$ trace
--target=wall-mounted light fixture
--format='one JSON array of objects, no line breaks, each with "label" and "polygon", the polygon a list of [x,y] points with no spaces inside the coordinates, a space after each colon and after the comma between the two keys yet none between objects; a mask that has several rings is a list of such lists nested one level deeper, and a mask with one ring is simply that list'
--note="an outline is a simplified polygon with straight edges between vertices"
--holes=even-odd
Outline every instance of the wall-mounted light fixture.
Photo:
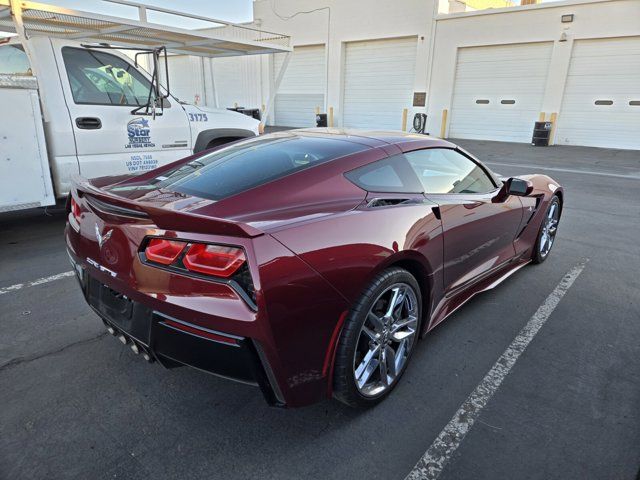
[{"label": "wall-mounted light fixture", "polygon": [[567,36],[566,32],[562,32],[559,40],[561,42],[566,42],[567,40]]},{"label": "wall-mounted light fixture", "polygon": [[572,23],[574,19],[574,14],[566,14],[561,16],[561,22],[564,23]]}]

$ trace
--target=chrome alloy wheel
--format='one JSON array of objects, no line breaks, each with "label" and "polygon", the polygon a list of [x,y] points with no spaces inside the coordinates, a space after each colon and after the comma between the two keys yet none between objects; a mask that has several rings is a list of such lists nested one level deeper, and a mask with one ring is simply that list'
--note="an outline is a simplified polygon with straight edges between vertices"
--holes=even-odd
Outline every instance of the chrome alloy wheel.
[{"label": "chrome alloy wheel", "polygon": [[557,202],[553,202],[548,211],[544,220],[539,246],[540,255],[544,258],[549,254],[553,245],[557,231],[559,220],[559,205]]},{"label": "chrome alloy wheel", "polygon": [[404,369],[415,341],[419,309],[416,295],[412,287],[405,283],[396,283],[387,288],[377,299],[369,311],[360,331],[353,360],[353,369],[356,386],[361,394],[368,397],[378,396],[392,386]]}]

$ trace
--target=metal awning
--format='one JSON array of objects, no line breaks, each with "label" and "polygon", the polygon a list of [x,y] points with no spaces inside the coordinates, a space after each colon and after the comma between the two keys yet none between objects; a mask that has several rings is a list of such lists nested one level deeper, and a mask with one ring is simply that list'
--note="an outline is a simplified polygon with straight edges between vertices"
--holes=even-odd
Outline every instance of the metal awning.
[{"label": "metal awning", "polygon": [[[106,0],[116,3],[135,7],[138,11],[139,20],[130,19],[68,9],[46,4],[28,1],[10,0],[0,0],[0,31],[21,34],[17,30],[22,23],[26,37],[45,36],[81,41],[106,43],[116,46],[147,48],[165,46],[169,52],[206,57],[222,57],[271,53],[291,52],[290,37],[235,23],[122,0]],[[197,20],[211,23],[212,27],[204,30],[179,28],[147,21],[147,10],[154,11],[183,18]]]}]

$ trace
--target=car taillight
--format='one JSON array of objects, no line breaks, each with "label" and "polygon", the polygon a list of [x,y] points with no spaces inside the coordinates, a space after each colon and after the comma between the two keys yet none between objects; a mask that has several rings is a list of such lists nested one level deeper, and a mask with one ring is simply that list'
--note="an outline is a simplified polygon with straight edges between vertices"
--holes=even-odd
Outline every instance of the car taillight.
[{"label": "car taillight", "polygon": [[75,219],[75,220],[79,222],[81,217],[81,211],[80,207],[76,201],[72,196],[70,201],[71,205],[71,210],[72,214]]},{"label": "car taillight", "polygon": [[140,252],[140,260],[147,265],[163,266],[164,268],[179,274],[197,273],[199,277],[208,276],[213,281],[228,283],[252,308],[256,309],[256,292],[245,253],[243,248],[220,245],[195,243],[187,240],[177,240],[153,237],[147,237],[141,245]]},{"label": "car taillight", "polygon": [[154,262],[164,265],[170,265],[175,262],[178,257],[185,247],[187,243],[183,242],[170,240],[165,239],[155,238],[150,240],[145,250],[145,255],[148,260]]},{"label": "car taillight", "polygon": [[187,252],[183,260],[184,265],[188,270],[209,275],[226,278],[231,276],[245,263],[246,258],[243,250],[238,248],[216,245],[193,244]]}]

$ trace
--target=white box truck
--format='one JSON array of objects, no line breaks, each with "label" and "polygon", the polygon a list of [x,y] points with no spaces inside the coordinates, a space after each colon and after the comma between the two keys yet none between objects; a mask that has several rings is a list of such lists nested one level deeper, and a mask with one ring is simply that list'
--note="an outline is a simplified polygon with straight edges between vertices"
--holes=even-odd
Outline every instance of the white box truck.
[{"label": "white box truck", "polygon": [[[164,35],[174,40],[167,47],[179,53],[230,55],[267,53],[290,50],[287,37],[271,35],[228,23],[214,35],[162,26],[147,22],[144,7],[140,7],[140,22],[71,11],[48,5],[0,0],[0,28],[11,24],[19,35],[0,43],[0,212],[53,204],[68,194],[70,178],[77,173],[87,178],[142,172],[215,146],[241,138],[258,135],[261,130],[261,121],[240,113],[187,104],[170,95],[168,85],[162,86],[158,77],[168,78],[166,57],[167,48],[158,45]],[[145,71],[137,60],[145,57],[149,72]],[[286,38],[287,46],[272,46],[273,38],[281,43]],[[114,38],[117,48],[100,41]],[[122,48],[138,51],[130,56],[123,53]]]}]

